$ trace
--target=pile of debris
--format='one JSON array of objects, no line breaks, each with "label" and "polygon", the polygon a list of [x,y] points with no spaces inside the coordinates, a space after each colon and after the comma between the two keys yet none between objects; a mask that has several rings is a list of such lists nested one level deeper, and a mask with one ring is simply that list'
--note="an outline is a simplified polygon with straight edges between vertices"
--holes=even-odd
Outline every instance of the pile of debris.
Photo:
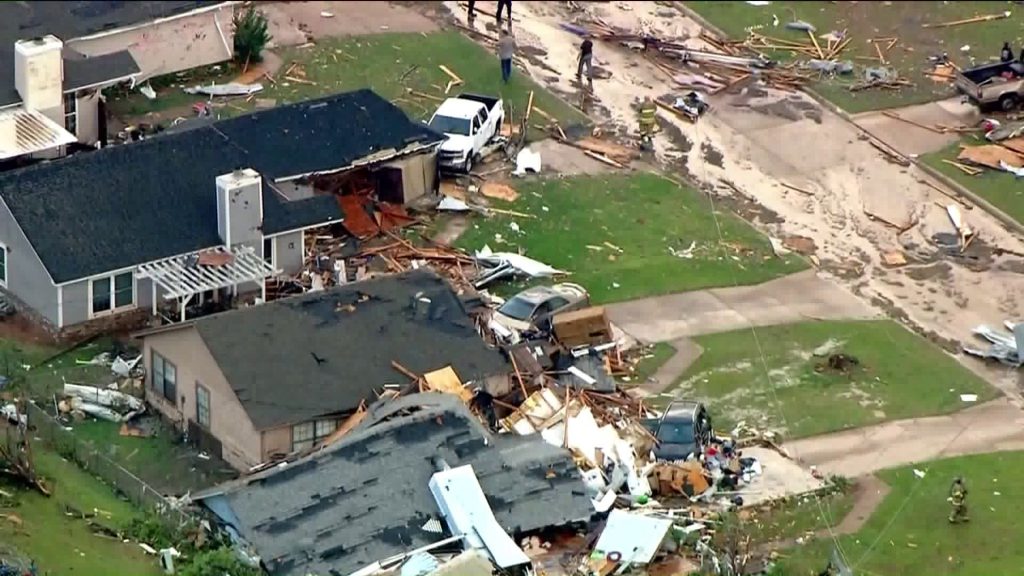
[{"label": "pile of debris", "polygon": [[1024,177],[1024,122],[1015,122],[1002,125],[997,121],[989,119],[984,121],[983,128],[986,132],[985,137],[991,144],[975,146],[963,145],[956,161],[943,159],[944,163],[951,165],[970,176],[976,176],[988,169],[1010,173],[1017,178]]}]

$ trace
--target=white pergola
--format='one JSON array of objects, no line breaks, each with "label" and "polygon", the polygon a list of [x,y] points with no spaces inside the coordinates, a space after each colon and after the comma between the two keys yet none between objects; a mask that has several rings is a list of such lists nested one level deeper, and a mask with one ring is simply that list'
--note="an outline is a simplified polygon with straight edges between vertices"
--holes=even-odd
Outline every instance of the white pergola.
[{"label": "white pergola", "polygon": [[167,258],[141,265],[134,276],[139,279],[151,279],[153,286],[153,314],[157,314],[157,302],[156,293],[158,287],[163,291],[166,299],[178,300],[181,320],[185,321],[185,308],[193,296],[209,291],[232,287],[237,292],[238,285],[253,282],[259,283],[265,301],[265,280],[278,272],[249,246],[238,246],[231,248],[221,246],[184,255]]}]

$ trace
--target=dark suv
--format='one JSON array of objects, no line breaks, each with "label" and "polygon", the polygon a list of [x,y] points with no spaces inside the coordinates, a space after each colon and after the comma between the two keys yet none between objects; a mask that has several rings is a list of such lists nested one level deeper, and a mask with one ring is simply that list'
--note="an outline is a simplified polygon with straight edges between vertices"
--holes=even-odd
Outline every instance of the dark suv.
[{"label": "dark suv", "polygon": [[713,435],[711,419],[704,404],[700,402],[679,400],[671,402],[660,418],[643,420],[643,424],[654,436],[658,442],[654,449],[655,459],[672,461],[685,460],[692,454],[698,457],[711,442]]}]

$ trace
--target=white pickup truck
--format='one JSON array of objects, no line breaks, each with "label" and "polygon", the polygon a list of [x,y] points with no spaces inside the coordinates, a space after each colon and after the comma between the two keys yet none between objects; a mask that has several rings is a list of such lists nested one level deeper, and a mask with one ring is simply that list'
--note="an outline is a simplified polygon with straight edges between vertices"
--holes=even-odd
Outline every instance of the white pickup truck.
[{"label": "white pickup truck", "polygon": [[441,145],[438,158],[441,169],[469,172],[481,151],[493,138],[499,134],[504,115],[502,99],[470,94],[463,94],[453,98],[449,98],[441,104],[428,123],[431,128],[447,136],[447,140]]}]

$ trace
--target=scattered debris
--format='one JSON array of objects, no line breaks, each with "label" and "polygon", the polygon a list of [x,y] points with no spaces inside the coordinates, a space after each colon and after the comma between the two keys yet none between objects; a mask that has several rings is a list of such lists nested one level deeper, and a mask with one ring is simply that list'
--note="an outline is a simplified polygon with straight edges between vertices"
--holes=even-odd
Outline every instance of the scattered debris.
[{"label": "scattered debris", "polygon": [[1000,14],[982,15],[964,19],[941,23],[928,23],[922,24],[922,28],[942,28],[958,26],[964,24],[985,22],[1008,18],[1012,15],[1010,11],[1006,11]]},{"label": "scattered debris", "polygon": [[202,94],[214,97],[239,96],[248,96],[263,90],[263,84],[244,84],[230,83],[228,84],[220,84],[200,85],[184,88],[184,91],[189,94]]}]

